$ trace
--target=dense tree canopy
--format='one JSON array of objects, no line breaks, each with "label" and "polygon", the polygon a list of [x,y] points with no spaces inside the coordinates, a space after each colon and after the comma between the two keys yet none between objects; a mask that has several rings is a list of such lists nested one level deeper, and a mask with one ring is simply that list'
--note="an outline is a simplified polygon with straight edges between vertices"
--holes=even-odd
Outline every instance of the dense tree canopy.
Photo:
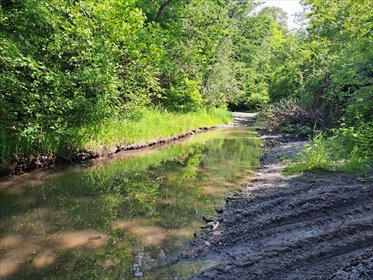
[{"label": "dense tree canopy", "polygon": [[361,121],[368,122],[373,112],[373,87],[373,51],[372,47],[373,39],[373,16],[371,6],[371,1],[335,0],[322,1],[314,0],[306,0],[302,2],[309,12],[304,15],[309,22],[306,35],[296,34],[288,36],[281,52],[281,47],[276,49],[274,53],[276,66],[270,84],[270,94],[274,100],[289,97],[297,98],[310,106],[317,108],[323,107],[329,111],[332,122],[336,124],[344,117],[350,124]]},{"label": "dense tree canopy", "polygon": [[45,134],[58,138],[75,134],[75,129],[90,124],[100,124],[103,120],[114,117],[131,118],[144,107],[159,106],[175,112],[188,112],[211,106],[228,106],[235,108],[256,109],[283,98],[294,98],[310,106],[326,108],[336,122],[347,115],[352,123],[367,120],[372,114],[372,13],[370,0],[355,1],[351,0],[302,0],[303,4],[307,9],[306,17],[309,23],[306,32],[290,33],[286,27],[286,12],[272,6],[253,13],[256,4],[252,1],[200,0],[92,0],[86,1],[44,0],[3,0],[1,5],[0,84],[1,141],[25,141],[32,146],[37,146]]}]

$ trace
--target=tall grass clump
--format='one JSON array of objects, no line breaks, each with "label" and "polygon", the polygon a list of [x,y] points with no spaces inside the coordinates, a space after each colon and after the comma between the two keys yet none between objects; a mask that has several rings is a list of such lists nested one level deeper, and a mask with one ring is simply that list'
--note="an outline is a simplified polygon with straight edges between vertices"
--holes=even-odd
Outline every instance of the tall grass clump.
[{"label": "tall grass clump", "polygon": [[[109,118],[100,123],[94,132],[87,137],[86,141],[83,145],[85,149],[94,150],[103,146],[110,147],[120,144],[128,144],[158,139],[159,138],[172,136],[204,126],[209,127],[219,124],[227,123],[233,120],[230,113],[226,109],[217,108],[203,109],[195,112],[183,113],[168,112],[167,110],[159,108],[153,108],[149,109],[144,109],[140,111],[134,116],[130,118],[123,118],[117,117]],[[87,128],[82,129],[87,131]],[[90,132],[93,129],[89,128]]]},{"label": "tall grass clump", "polygon": [[311,144],[306,144],[305,150],[297,155],[297,158],[292,159],[289,166],[284,169],[284,172],[288,174],[294,174],[302,172],[311,171],[317,172],[318,171],[324,171],[331,170],[334,166],[332,163],[331,156],[329,148],[329,144],[325,138],[324,134],[320,132],[320,134],[316,136]]},{"label": "tall grass clump", "polygon": [[373,122],[361,124],[359,127],[344,127],[333,130],[329,137],[323,132],[314,137],[311,144],[307,145],[305,150],[299,154],[290,162],[289,166],[284,169],[284,172],[288,174],[294,174],[309,171],[313,172],[326,171],[338,171],[342,172],[366,174],[372,170],[373,156]]}]

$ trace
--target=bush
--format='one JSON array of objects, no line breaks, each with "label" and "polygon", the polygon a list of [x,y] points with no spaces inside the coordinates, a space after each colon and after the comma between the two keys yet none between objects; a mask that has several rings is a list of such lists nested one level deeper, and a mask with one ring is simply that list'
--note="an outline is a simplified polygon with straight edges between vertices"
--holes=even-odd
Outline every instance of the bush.
[{"label": "bush", "polygon": [[299,154],[297,159],[293,159],[289,166],[284,171],[285,173],[292,174],[308,171],[316,172],[321,171],[339,171],[357,173],[367,173],[372,167],[371,165],[373,161],[373,123],[369,123],[365,124],[362,124],[358,127],[349,127],[337,129],[333,131],[333,135],[327,138],[325,133],[321,133],[314,138],[312,144],[307,146],[307,149],[303,152]]},{"label": "bush", "polygon": [[172,85],[168,93],[167,97],[167,101],[168,107],[176,111],[185,112],[195,111],[199,110],[202,106],[203,100],[201,94],[199,90],[199,85],[196,81],[185,78],[180,83],[176,85]]},{"label": "bush", "polygon": [[335,130],[335,134],[334,139],[339,141],[338,146],[345,147],[342,149],[335,149],[342,157],[348,155],[355,154],[365,162],[373,162],[373,121],[368,123],[363,123],[356,127],[343,127],[339,129]]},{"label": "bush", "polygon": [[247,99],[245,103],[245,105],[249,108],[253,108],[257,109],[264,108],[269,101],[269,97],[268,94],[260,93],[252,93]]},{"label": "bush", "polygon": [[313,171],[313,172],[333,170],[333,166],[330,153],[329,144],[325,139],[324,133],[321,133],[315,137],[312,144],[306,144],[306,150],[296,156],[301,159],[298,161],[295,159],[291,162],[289,166],[284,169],[285,174],[294,174],[302,172]]},{"label": "bush", "polygon": [[349,103],[346,109],[346,120],[349,124],[353,125],[358,122],[365,121],[371,120],[370,119],[373,114],[373,86],[368,86],[356,91],[349,101]]}]

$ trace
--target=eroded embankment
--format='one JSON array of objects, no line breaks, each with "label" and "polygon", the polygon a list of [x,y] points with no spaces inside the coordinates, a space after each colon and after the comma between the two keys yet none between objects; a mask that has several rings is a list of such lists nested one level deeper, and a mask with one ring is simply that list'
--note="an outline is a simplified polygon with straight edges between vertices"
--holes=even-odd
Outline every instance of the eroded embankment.
[{"label": "eroded embankment", "polygon": [[139,149],[168,143],[202,132],[221,127],[226,127],[250,125],[255,121],[256,115],[255,113],[232,113],[234,119],[234,123],[209,127],[204,126],[172,136],[159,138],[154,140],[130,144],[126,143],[112,147],[103,147],[96,151],[82,150],[82,151],[67,153],[64,155],[48,155],[26,158],[20,158],[17,162],[3,166],[0,166],[0,177],[8,175],[18,175],[27,172],[52,166],[57,164],[61,164],[82,162],[91,159],[101,157],[110,156],[119,152]]},{"label": "eroded embankment", "polygon": [[99,157],[110,156],[119,152],[139,149],[156,145],[165,144],[192,135],[210,130],[216,128],[215,126],[213,127],[203,127],[173,136],[160,138],[152,141],[147,141],[139,143],[127,144],[120,145],[113,147],[104,147],[98,151],[90,151],[86,150],[59,156],[49,155],[27,158],[20,158],[18,162],[5,166],[0,168],[0,176],[13,175],[17,175],[38,169],[49,167],[57,164],[76,163]]},{"label": "eroded embankment", "polygon": [[228,197],[225,212],[208,223],[200,236],[194,240],[173,263],[212,261],[217,264],[191,279],[367,279],[373,279],[373,180],[362,179],[352,175],[332,173],[306,174],[295,176],[284,176],[280,171],[285,167],[281,162],[281,157],[290,154],[303,147],[303,142],[288,138],[267,136],[268,142],[277,144],[262,157],[262,165],[253,181],[243,185],[232,197]]}]

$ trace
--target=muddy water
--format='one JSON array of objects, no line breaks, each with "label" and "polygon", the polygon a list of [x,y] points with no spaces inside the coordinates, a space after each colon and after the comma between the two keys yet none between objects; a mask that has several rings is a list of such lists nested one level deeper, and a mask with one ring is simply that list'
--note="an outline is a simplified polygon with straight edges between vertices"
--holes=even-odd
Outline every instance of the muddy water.
[{"label": "muddy water", "polygon": [[164,267],[167,258],[177,253],[185,242],[193,238],[194,233],[198,234],[203,214],[213,215],[215,206],[223,203],[225,195],[238,187],[240,183],[248,179],[252,170],[258,165],[259,147],[258,139],[251,130],[240,128],[231,128],[212,131],[194,136],[182,142],[168,146],[148,149],[138,152],[119,154],[114,159],[98,160],[72,167],[36,172],[0,182],[0,279],[131,279],[135,278],[156,279],[184,279],[212,264],[199,264],[170,267]]}]

